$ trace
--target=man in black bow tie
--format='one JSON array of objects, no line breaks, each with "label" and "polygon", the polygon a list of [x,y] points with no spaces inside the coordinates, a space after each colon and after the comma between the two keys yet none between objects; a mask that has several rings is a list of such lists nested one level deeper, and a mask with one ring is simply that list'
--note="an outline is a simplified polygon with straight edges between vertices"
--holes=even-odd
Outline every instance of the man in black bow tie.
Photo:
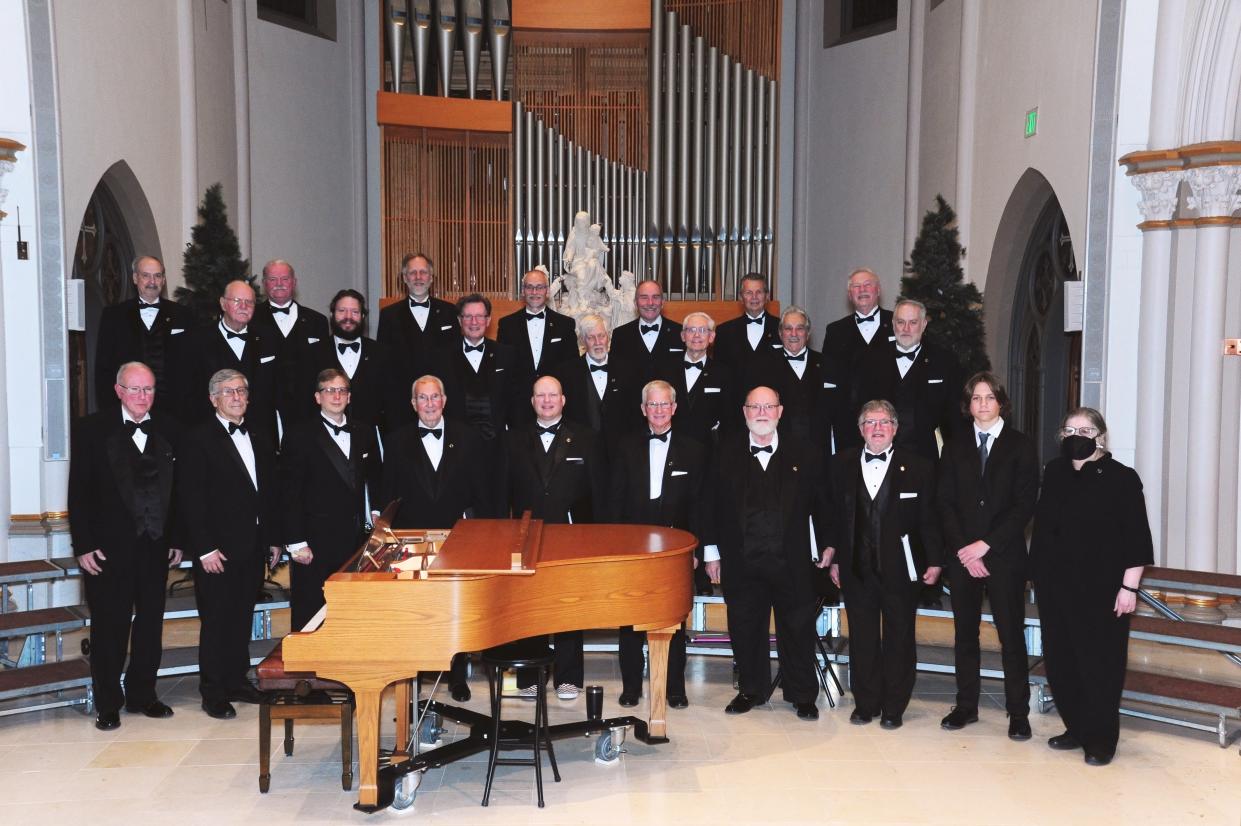
[{"label": "man in black bow tie", "polygon": [[[550,374],[557,365],[578,355],[574,320],[553,310],[547,304],[549,278],[543,270],[535,269],[524,274],[521,286],[524,305],[521,309],[499,320],[497,340],[513,349],[516,360],[517,377],[514,381],[516,387],[530,387],[537,377]],[[517,421],[524,423],[532,419],[533,411],[522,399],[514,404],[514,414]]]},{"label": "man in black bow tie", "polygon": [[193,315],[190,309],[161,297],[166,282],[164,266],[158,257],[143,255],[135,258],[130,269],[137,296],[105,308],[100,317],[96,347],[94,380],[96,403],[99,409],[117,407],[114,384],[118,368],[126,362],[139,361],[149,366],[155,376],[155,384],[161,389],[154,410],[174,410],[178,398],[174,383],[182,374],[182,348],[173,345],[195,327]]},{"label": "man in black bow tie", "polygon": [[463,297],[457,302],[456,309],[460,333],[449,342],[440,346],[434,354],[432,373],[442,379],[448,400],[446,415],[469,423],[491,447],[500,449],[522,392],[516,385],[519,372],[513,348],[486,337],[491,318],[492,305],[489,299],[477,292]]},{"label": "man in black bow tie", "polygon": [[934,467],[929,460],[893,443],[900,425],[897,410],[886,400],[872,400],[863,405],[856,422],[865,445],[840,451],[832,457],[829,470],[832,512],[826,551],[820,557],[819,568],[827,568],[844,595],[849,629],[850,685],[856,704],[849,722],[861,725],[880,715],[883,729],[899,728],[915,684],[916,670],[915,622],[920,588],[937,583],[943,563],[942,540],[935,504]]},{"label": "man in black bow tie", "polygon": [[821,455],[795,433],[778,431],[783,411],[779,395],[770,387],[758,386],[747,394],[743,408],[747,431],[729,435],[718,448],[711,472],[710,519],[703,524],[704,560],[712,578],[722,583],[729,632],[739,672],[739,691],[724,711],[739,715],[766,701],[770,692],[769,621],[774,610],[784,700],[793,705],[799,718],[817,720],[818,680],[815,671],[815,602],[811,578],[812,552],[826,547],[828,510]]},{"label": "man in black bow tie", "polygon": [[641,384],[654,378],[660,360],[668,353],[683,354],[684,346],[680,338],[681,324],[662,316],[664,298],[661,285],[654,280],[645,280],[636,285],[635,298],[638,318],[620,326],[613,330],[611,351],[614,359],[623,363],[634,372]]},{"label": "man in black bow tie", "polygon": [[277,407],[283,426],[287,430],[297,421],[312,415],[313,409],[302,397],[301,381],[308,368],[307,363],[312,347],[328,337],[328,320],[323,314],[296,301],[297,277],[292,265],[283,259],[275,259],[266,263],[262,270],[262,286],[267,299],[256,304],[250,326],[276,345],[281,366],[280,382],[277,391]]},{"label": "man in black bow tie", "polygon": [[312,418],[319,405],[310,403],[321,370],[336,369],[344,373],[350,384],[349,419],[355,429],[377,430],[398,430],[398,423],[408,420],[407,387],[399,392],[391,377],[395,358],[389,348],[362,334],[368,312],[365,299],[357,290],[343,289],[334,296],[329,305],[331,334],[329,338],[313,346],[307,364],[309,372],[304,374],[300,384],[308,416]]},{"label": "man in black bow tie", "polygon": [[751,360],[762,355],[765,350],[778,349],[781,345],[779,337],[779,319],[767,311],[768,291],[766,276],[760,273],[747,273],[741,280],[739,291],[744,313],[740,316],[722,323],[717,327],[713,352],[715,357],[739,372],[745,372]]},{"label": "man in black bow tie", "polygon": [[553,372],[564,392],[565,400],[564,416],[569,419],[584,425],[598,433],[609,458],[613,458],[622,437],[640,428],[642,420],[639,411],[641,382],[633,365],[612,356],[612,342],[605,320],[597,314],[589,314],[578,320],[579,337],[584,353],[559,364]]},{"label": "man in black bow tie", "polygon": [[[821,345],[822,354],[836,367],[843,403],[836,408],[833,426],[836,438],[836,448],[859,445],[855,423],[856,406],[850,406],[862,359],[870,350],[883,348],[893,341],[892,312],[880,307],[881,289],[879,276],[869,268],[861,267],[852,271],[847,280],[847,300],[853,311],[826,326]],[[857,403],[873,397],[864,395]]]},{"label": "man in black bow tie", "polygon": [[200,617],[199,662],[201,705],[209,716],[223,720],[236,716],[230,700],[259,703],[264,697],[245,676],[250,666],[249,645],[255,600],[262,584],[266,565],[275,563],[281,551],[275,446],[264,428],[251,427],[248,412],[250,394],[247,379],[239,370],[225,369],[215,373],[205,387],[215,414],[190,431],[178,459],[177,503],[185,549],[193,561],[195,593]]},{"label": "man in black bow tie", "polygon": [[[121,366],[114,380],[114,397],[120,400],[120,411],[110,407],[78,422],[74,426],[68,492],[70,530],[75,554],[84,576],[85,593],[90,612],[91,672],[97,716],[96,727],[108,731],[120,726],[119,708],[155,718],[172,717],[173,710],[156,698],[155,684],[162,653],[162,627],[168,567],[180,563],[181,551],[169,545],[174,530],[172,493],[178,430],[170,416],[152,413],[156,386],[154,373],[143,363],[131,362]],[[121,686],[122,670],[125,674],[124,692]]]}]

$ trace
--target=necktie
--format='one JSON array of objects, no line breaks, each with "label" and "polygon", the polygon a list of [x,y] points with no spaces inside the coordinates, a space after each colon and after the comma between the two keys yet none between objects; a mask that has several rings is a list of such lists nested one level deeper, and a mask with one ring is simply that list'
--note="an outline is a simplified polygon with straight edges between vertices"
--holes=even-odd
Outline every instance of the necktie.
[{"label": "necktie", "polygon": [[536,428],[538,435],[550,434],[554,436],[557,433],[560,423],[559,423],[544,427],[536,424]]},{"label": "necktie", "polygon": [[667,442],[668,437],[668,433],[667,431],[661,434],[657,434],[653,432],[649,433],[649,440],[658,440],[662,442]]},{"label": "necktie", "polygon": [[990,434],[985,432],[979,432],[979,439],[978,453],[980,461],[980,474],[985,473],[985,469],[989,453],[988,446],[987,446]]},{"label": "necktie", "polygon": [[429,308],[429,299],[422,301],[417,301],[411,297],[409,300],[410,309],[420,307],[425,308]]},{"label": "necktie", "polygon": [[150,426],[150,421],[149,419],[142,422],[126,421],[124,423],[129,435],[133,435],[136,431],[140,430],[145,434],[149,435],[151,431]]},{"label": "necktie", "polygon": [[649,332],[658,332],[659,328],[659,324],[653,324],[649,325],[641,324],[640,329],[641,334],[645,334]]},{"label": "necktie", "polygon": [[912,362],[916,357],[918,353],[917,348],[913,351],[909,352],[897,352],[897,358],[906,358]]},{"label": "necktie", "polygon": [[539,311],[541,312],[532,314],[527,312],[526,315],[526,320],[529,322],[537,319],[541,320],[545,318],[545,311]]},{"label": "necktie", "polygon": [[322,418],[323,423],[332,430],[334,436],[339,436],[342,432],[347,433],[351,433],[351,427],[347,422],[341,425],[337,425],[327,418]]},{"label": "necktie", "polygon": [[235,338],[240,339],[244,342],[248,340],[248,333],[238,333],[226,330],[226,340]]},{"label": "necktie", "polygon": [[773,449],[771,445],[762,446],[750,445],[749,449],[752,455],[756,455],[761,452],[773,453]]},{"label": "necktie", "polygon": [[290,315],[291,305],[284,307],[278,307],[274,305],[270,305],[270,308],[273,314],[277,313],[281,313],[286,315]]},{"label": "necktie", "polygon": [[797,355],[792,355],[787,353],[786,350],[785,355],[786,359],[790,361],[804,361],[806,357],[805,351]]},{"label": "necktie", "polygon": [[480,343],[476,345],[469,345],[467,342],[464,346],[464,353],[475,352],[483,352],[484,348],[484,344]]},{"label": "necktie", "polygon": [[686,361],[683,362],[685,370],[694,369],[702,370],[703,366],[701,362],[694,362]]},{"label": "necktie", "polygon": [[765,318],[762,316],[755,318],[751,318],[747,316],[747,323],[752,324],[762,324],[765,322]]},{"label": "necktie", "polygon": [[865,454],[865,461],[869,463],[870,461],[875,460],[882,461],[886,462],[887,453],[873,454],[867,451]]},{"label": "necktie", "polygon": [[442,439],[442,428],[429,428],[419,425],[418,430],[420,438],[430,435],[437,439]]},{"label": "necktie", "polygon": [[872,315],[866,316],[855,315],[855,320],[858,325],[870,322],[873,322],[877,320],[876,314],[870,314]]},{"label": "necktie", "polygon": [[239,432],[243,435],[247,435],[247,426],[243,423],[239,423],[229,422],[228,427],[229,436]]},{"label": "necktie", "polygon": [[337,342],[338,353],[342,354],[347,350],[352,350],[355,352],[360,352],[360,342]]},{"label": "necktie", "polygon": [[600,365],[590,364],[589,367],[591,373],[598,372],[607,372],[608,368],[606,364]]}]

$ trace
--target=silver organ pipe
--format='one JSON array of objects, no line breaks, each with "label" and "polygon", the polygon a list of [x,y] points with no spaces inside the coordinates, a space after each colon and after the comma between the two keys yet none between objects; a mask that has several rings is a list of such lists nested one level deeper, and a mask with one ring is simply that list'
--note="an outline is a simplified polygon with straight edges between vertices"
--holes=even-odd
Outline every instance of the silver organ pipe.
[{"label": "silver organ pipe", "polygon": [[391,66],[392,76],[390,91],[395,92],[400,92],[404,60],[404,46],[408,28],[408,8],[404,0],[386,0],[385,27],[389,59]]},{"label": "silver organ pipe", "polygon": [[458,22],[457,9],[457,0],[437,0],[438,6],[437,13],[434,17],[434,26],[441,84],[441,95],[446,97],[450,95],[453,60]]},{"label": "silver organ pipe", "polygon": [[489,0],[487,7],[487,25],[491,57],[492,79],[492,97],[496,100],[503,100],[506,75],[508,47],[511,36],[511,13],[509,0]]},{"label": "silver organ pipe", "polygon": [[409,0],[409,16],[415,68],[417,94],[424,95],[432,93],[433,88],[430,82],[430,63],[432,47],[431,31],[432,27],[432,0]]},{"label": "silver organ pipe", "polygon": [[481,58],[484,31],[483,0],[459,0],[461,17],[459,24],[463,49],[466,78],[466,91],[468,99],[475,99],[477,95],[478,70]]}]

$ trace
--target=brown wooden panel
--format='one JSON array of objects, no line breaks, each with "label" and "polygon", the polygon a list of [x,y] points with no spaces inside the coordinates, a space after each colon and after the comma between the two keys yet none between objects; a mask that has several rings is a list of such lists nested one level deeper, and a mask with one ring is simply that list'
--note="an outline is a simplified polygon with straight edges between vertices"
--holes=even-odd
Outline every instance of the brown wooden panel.
[{"label": "brown wooden panel", "polygon": [[569,3],[562,0],[517,0],[512,5],[512,26],[517,29],[580,31],[649,30],[651,7],[649,0],[573,0]]},{"label": "brown wooden panel", "polygon": [[781,0],[666,0],[666,10],[676,12],[680,23],[690,25],[693,34],[703,36],[705,42],[769,78],[779,80],[781,14]]},{"label": "brown wooden panel", "polygon": [[382,126],[399,126],[500,133],[510,133],[512,129],[512,103],[508,101],[454,98],[427,95],[423,96],[379,91],[377,95],[377,122]]}]

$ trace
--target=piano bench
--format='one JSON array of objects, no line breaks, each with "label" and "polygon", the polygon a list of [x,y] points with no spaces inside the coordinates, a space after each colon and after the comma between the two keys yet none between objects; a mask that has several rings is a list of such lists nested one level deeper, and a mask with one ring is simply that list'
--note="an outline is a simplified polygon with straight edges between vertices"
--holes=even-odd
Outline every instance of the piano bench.
[{"label": "piano bench", "polygon": [[342,789],[348,791],[352,786],[352,721],[354,710],[354,697],[345,685],[334,681],[318,679],[313,673],[285,672],[280,645],[275,648],[256,668],[259,689],[265,693],[265,698],[259,709],[259,753],[260,761],[259,788],[262,793],[268,792],[270,785],[271,726],[273,720],[284,720],[284,751],[286,756],[292,756],[294,745],[294,721],[300,719],[339,719],[341,732],[342,773],[341,778]]}]

